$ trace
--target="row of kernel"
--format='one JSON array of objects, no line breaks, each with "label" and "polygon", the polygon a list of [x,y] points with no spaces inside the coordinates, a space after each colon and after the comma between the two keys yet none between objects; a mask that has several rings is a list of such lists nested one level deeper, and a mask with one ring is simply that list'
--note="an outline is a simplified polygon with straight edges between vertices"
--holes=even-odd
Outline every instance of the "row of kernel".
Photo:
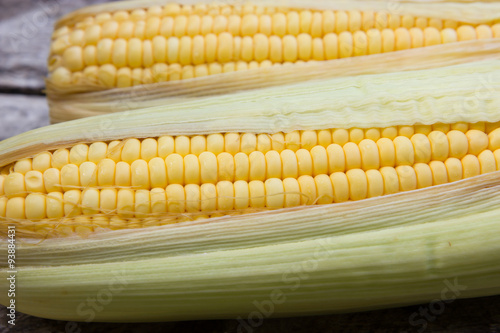
[{"label": "row of kernel", "polygon": [[434,152],[434,159],[439,159],[436,152],[438,146],[443,146],[444,151],[440,156],[460,157],[457,152],[477,154],[487,147],[493,151],[499,148],[500,132],[500,123],[491,123],[479,122],[470,124],[464,123],[388,127],[381,129],[374,128],[364,129],[354,128],[350,129],[314,130],[293,131],[288,133],[263,134],[243,133],[234,133],[199,135],[191,137],[185,136],[165,136],[140,140],[136,139],[129,139],[121,141],[103,142],[95,142],[89,145],[85,144],[78,144],[68,149],[59,149],[52,153],[43,151],[32,158],[22,159],[15,163],[11,171],[24,174],[32,170],[43,172],[51,167],[60,169],[67,164],[74,164],[78,166],[87,161],[96,163],[107,158],[116,162],[124,161],[130,164],[136,160],[141,159],[147,162],[156,156],[165,159],[169,154],[176,153],[183,157],[189,154],[197,156],[206,151],[211,152],[216,155],[225,152],[234,155],[241,152],[247,155],[255,151],[266,153],[272,150],[280,153],[286,149],[294,151],[301,149],[312,150],[317,144],[326,148],[332,143],[343,146],[349,142],[359,145],[364,138],[376,142],[381,138],[386,138],[392,141],[398,136],[410,139],[416,150],[415,158],[418,160],[425,149],[425,154],[430,154],[432,144]]},{"label": "row of kernel", "polygon": [[210,213],[253,208],[273,209],[303,205],[336,203],[351,200],[358,200],[451,182],[498,170],[500,154],[500,150],[493,152],[485,150],[478,157],[469,154],[460,159],[452,157],[443,161],[432,161],[428,164],[417,162],[414,166],[402,165],[395,167],[383,167],[378,170],[351,169],[346,172],[335,172],[330,175],[321,174],[314,177],[303,175],[297,178],[271,178],[264,181],[254,180],[248,182],[241,180],[235,182],[227,181],[220,181],[216,183],[190,184],[183,186],[179,184],[170,184],[164,189],[140,190],[107,188],[103,189],[91,188],[82,191],[75,189],[64,192],[52,192],[48,194],[31,193],[25,197],[8,198],[4,196],[0,197],[0,217],[39,220],[49,218],[76,217],[80,215],[115,214],[123,218],[144,218],[154,214],[159,215],[167,213],[201,212]]},{"label": "row of kernel", "polygon": [[[273,150],[267,152],[253,151],[248,155],[240,151],[234,155],[224,151],[216,155],[208,150],[197,156],[193,154],[182,155],[175,153],[169,153],[166,158],[154,157],[148,161],[139,158],[139,149],[130,150],[131,157],[127,149],[122,155],[128,162],[103,159],[98,163],[84,161],[78,165],[70,163],[62,166],[60,170],[56,168],[47,169],[44,173],[34,170],[27,171],[24,169],[29,161],[23,160],[13,168],[26,173],[14,172],[6,176],[0,176],[0,193],[9,197],[24,196],[28,193],[37,192],[67,191],[74,188],[98,186],[117,186],[147,189],[158,187],[164,187],[168,184],[192,184],[215,183],[222,180],[265,180],[271,178],[296,178],[302,175],[310,175],[329,174],[357,168],[368,170],[388,166],[413,165],[417,163],[429,163],[433,161],[444,161],[450,157],[460,159],[467,155],[479,156],[489,147],[491,151],[500,148],[500,128],[490,133],[490,141],[485,133],[477,130],[470,130],[464,133],[453,129],[446,134],[435,130],[427,136],[419,133],[415,134],[409,139],[404,136],[398,136],[393,140],[382,138],[376,141],[364,139],[358,144],[350,141],[343,145],[331,144],[326,148],[317,144],[309,150],[301,148],[296,151],[285,149],[280,152]],[[140,141],[132,141],[139,148]]]},{"label": "row of kernel", "polygon": [[268,59],[261,62],[252,61],[248,63],[243,61],[223,63],[225,64],[216,63],[197,65],[193,66],[189,65],[183,66],[179,64],[173,64],[169,65],[159,63],[155,64],[150,68],[134,68],[124,67],[117,69],[114,65],[110,64],[99,66],[88,66],[82,71],[72,72],[63,67],[57,68],[51,75],[51,79],[61,85],[68,84],[90,84],[108,87],[118,87],[122,88],[146,84],[190,79],[225,73],[277,66],[282,64],[272,64]]},{"label": "row of kernel", "polygon": [[73,30],[67,29],[54,34],[54,38],[59,39],[58,44],[64,43],[74,45],[94,44],[101,38],[128,38],[137,37],[143,39],[151,39],[156,36],[175,37],[203,35],[211,33],[219,34],[223,32],[228,32],[235,36],[251,36],[257,33],[271,35],[284,36],[288,34],[296,36],[301,33],[309,34],[313,37],[321,37],[331,32],[340,33],[346,31],[354,32],[359,31],[405,28],[409,29],[414,27],[422,29],[430,27],[440,30],[446,28],[457,29],[461,24],[455,21],[445,21],[420,17],[392,15],[384,12],[360,11],[329,11],[315,12],[307,10],[301,11],[290,11],[286,13],[263,14],[227,15],[205,15],[193,14],[189,15],[140,17],[139,15],[127,16],[126,12],[122,12],[118,19],[98,20],[93,21],[88,19]]},{"label": "row of kernel", "polygon": [[[448,28],[440,31],[434,28],[404,28],[377,30],[335,33],[330,33],[321,38],[302,33],[296,36],[292,35],[279,36],[275,35],[269,36],[259,33],[244,37],[234,36],[228,33],[176,37],[155,36],[152,40],[143,40],[135,37],[129,40],[122,38],[116,39],[106,38],[96,41],[96,45],[74,45],[61,50],[62,65],[72,71],[82,70],[86,66],[113,64],[118,68],[125,67],[137,68],[151,66],[155,63],[194,65],[216,62],[223,63],[240,60],[247,62],[269,60],[273,63],[287,61],[329,60],[354,56],[383,53],[459,41],[493,38],[494,32],[490,26],[482,25],[475,28],[465,25],[456,30]],[[52,65],[59,63],[54,55],[50,61]]]}]

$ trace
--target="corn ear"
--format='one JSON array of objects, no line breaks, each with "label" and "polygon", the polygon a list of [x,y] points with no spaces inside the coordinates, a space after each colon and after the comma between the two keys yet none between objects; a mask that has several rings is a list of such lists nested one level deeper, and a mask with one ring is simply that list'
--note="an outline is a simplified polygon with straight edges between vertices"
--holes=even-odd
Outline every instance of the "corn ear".
[{"label": "corn ear", "polygon": [[[271,309],[266,316],[287,316],[363,310],[419,303],[439,298],[446,281],[464,286],[460,298],[499,294],[500,252],[498,210],[499,171],[493,171],[451,183],[355,201],[267,210],[142,228],[96,229],[83,235],[76,233],[45,239],[25,237],[21,231],[34,228],[36,220],[0,218],[1,233],[6,236],[7,225],[14,225],[19,232],[16,251],[18,262],[16,307],[19,311],[47,318],[82,321],[152,321],[221,318],[245,318],[265,305]],[[166,104],[123,114],[117,113],[54,125],[17,136],[0,143],[0,165],[5,173],[16,163],[45,151],[93,142],[176,135],[192,136],[216,133],[271,133],[338,128],[342,129],[468,123],[471,127],[499,121],[500,61],[491,59],[434,69],[328,79],[198,99],[174,105]],[[8,268],[1,262],[0,283],[4,291],[8,289]],[[99,299],[99,312],[87,300]],[[0,302],[8,305],[7,293],[1,293]],[[7,252],[7,241],[3,238],[0,249]]]},{"label": "corn ear", "polygon": [[298,0],[284,3],[279,6],[267,0],[243,5],[236,1],[223,4],[208,2],[182,2],[175,4],[162,1],[143,2],[131,1],[88,7],[67,15],[57,23],[50,56],[47,89],[52,121],[56,122],[119,111],[126,111],[188,100],[192,98],[316,79],[423,69],[489,59],[499,55],[499,4],[494,2],[457,3],[449,1],[422,1],[416,0],[395,4],[385,1],[320,1],[313,3]]}]

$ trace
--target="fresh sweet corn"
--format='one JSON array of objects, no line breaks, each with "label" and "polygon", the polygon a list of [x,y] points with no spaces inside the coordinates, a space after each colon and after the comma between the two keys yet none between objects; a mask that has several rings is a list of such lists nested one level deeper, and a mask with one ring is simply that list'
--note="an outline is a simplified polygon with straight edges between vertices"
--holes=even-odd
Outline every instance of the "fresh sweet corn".
[{"label": "fresh sweet corn", "polygon": [[158,82],[182,80],[210,75],[304,62],[329,60],[384,53],[464,41],[500,38],[500,24],[493,22],[478,24],[459,21],[399,14],[388,11],[356,10],[314,10],[291,8],[265,7],[249,5],[182,5],[169,3],[165,5],[134,9],[75,15],[75,19],[63,21],[54,33],[49,60],[50,82],[60,87],[68,85],[88,85],[105,88],[125,87]]},{"label": "fresh sweet corn", "polygon": [[[69,109],[90,106],[82,102],[91,96],[95,113],[103,103],[113,112],[132,101],[134,111],[78,120],[37,129],[0,142],[0,234],[10,237],[15,230],[16,280],[16,311],[59,320],[123,322],[235,318],[243,325],[252,325],[265,304],[267,316],[312,315],[415,304],[443,298],[443,288],[449,282],[466,286],[459,297],[494,295],[500,293],[500,226],[499,129],[500,113],[500,63],[495,42],[475,42],[446,48],[451,66],[444,67],[443,52],[427,57],[435,65],[418,67],[421,59],[393,62],[397,70],[381,73],[376,70],[385,63],[385,55],[354,74],[347,71],[342,77],[324,76],[309,81],[295,80],[295,70],[287,72],[289,84],[249,90],[221,79],[232,93],[220,95],[220,85],[214,84],[215,95],[171,102],[159,88],[128,98],[121,89],[79,95],[67,106],[64,99],[58,101]],[[8,264],[0,263],[0,286],[6,291],[10,286]],[[0,304],[12,304],[7,293],[0,293]],[[0,248],[6,254],[12,247],[3,237]],[[343,62],[352,70],[360,57]],[[99,14],[98,22],[109,20],[110,14]],[[472,58],[457,55],[457,47]],[[490,1],[479,8],[496,6]],[[189,89],[202,89],[185,82]]]},{"label": "fresh sweet corn", "polygon": [[[0,180],[0,219],[11,220],[26,219],[34,222],[30,230],[43,236],[74,231],[91,231],[97,227],[117,229],[168,224],[185,220],[307,205],[339,203],[351,200],[358,200],[452,182],[495,171],[500,169],[500,123],[487,123],[482,122],[390,127],[385,128],[308,130],[269,134],[231,133],[189,136],[164,136],[140,140],[133,138],[118,141],[78,144],[71,147],[39,153],[32,158],[22,159],[4,168]],[[149,218],[147,225],[139,219]]]},{"label": "fresh sweet corn", "polygon": [[312,80],[437,68],[485,60],[495,56],[500,49],[500,4],[493,2],[460,3],[449,1],[427,1],[424,7],[420,0],[410,0],[392,6],[376,1],[318,1],[313,4],[301,0],[279,6],[269,1],[242,5],[236,1],[218,4],[201,0],[199,4],[173,3],[158,0],[147,5],[137,1],[117,2],[83,8],[61,19],[54,30],[48,64],[49,74],[45,85],[53,123],[114,112],[127,111],[181,102],[203,96],[228,94],[238,91],[293,84]]}]

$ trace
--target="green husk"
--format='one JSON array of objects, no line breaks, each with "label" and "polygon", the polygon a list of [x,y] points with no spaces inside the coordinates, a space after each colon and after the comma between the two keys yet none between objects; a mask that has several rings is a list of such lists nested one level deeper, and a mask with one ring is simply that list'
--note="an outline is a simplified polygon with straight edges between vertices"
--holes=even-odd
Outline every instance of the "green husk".
[{"label": "green husk", "polygon": [[[300,207],[130,230],[102,230],[84,237],[74,236],[33,241],[19,237],[16,242],[17,270],[16,310],[45,318],[81,321],[118,321],[123,322],[221,318],[246,319],[253,316],[288,316],[364,310],[465,297],[500,294],[500,236],[499,207],[500,171],[453,183],[360,201],[309,207]],[[164,105],[128,113],[119,113],[73,121],[28,132],[0,143],[0,167],[43,150],[69,146],[74,143],[150,136],[245,131],[258,133],[336,127],[363,127],[500,120],[500,60],[490,60],[436,69],[320,80],[196,100],[176,105]],[[7,291],[9,274],[5,259],[0,265],[0,286]],[[7,292],[1,292],[0,303],[8,305]],[[7,253],[6,238],[0,242],[0,252]],[[88,303],[97,299],[95,307]],[[458,286],[452,293],[450,285]]]},{"label": "green husk", "polygon": [[[370,200],[296,210],[292,215],[287,210],[237,218],[219,218],[206,224],[195,223],[156,228],[115,232],[104,247],[104,234],[94,239],[47,240],[39,244],[18,246],[19,263],[28,262],[19,268],[17,276],[19,295],[16,300],[19,311],[47,318],[81,321],[91,319],[97,321],[151,321],[247,317],[253,311],[259,311],[258,304],[273,309],[266,316],[304,315],[362,310],[411,304],[441,299],[441,292],[450,285],[459,285],[458,293],[446,292],[446,297],[475,297],[499,293],[500,254],[498,193],[500,178],[498,172],[444,186]],[[348,215],[357,216],[349,225],[341,214],[335,214],[336,209],[349,211]],[[98,304],[101,311],[93,310],[88,302],[89,298],[106,300]],[[386,200],[384,209],[369,210],[364,205],[379,207],[378,202]],[[7,274],[4,268],[0,273],[1,283],[5,287]],[[7,304],[6,293],[0,296],[1,304]],[[434,204],[424,206],[427,199],[434,199]],[[242,237],[247,243],[239,244]]]}]

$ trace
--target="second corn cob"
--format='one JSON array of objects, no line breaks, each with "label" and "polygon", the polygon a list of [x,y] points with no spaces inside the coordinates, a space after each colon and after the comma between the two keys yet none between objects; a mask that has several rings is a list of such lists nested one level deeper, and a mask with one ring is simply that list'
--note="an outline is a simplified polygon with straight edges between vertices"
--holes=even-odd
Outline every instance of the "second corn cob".
[{"label": "second corn cob", "polygon": [[167,4],[163,6],[125,10],[118,10],[79,17],[56,30],[49,59],[50,81],[58,86],[83,84],[100,86],[104,88],[123,87],[157,82],[172,81],[243,70],[312,61],[320,61],[391,52],[443,44],[500,37],[500,23],[491,21],[480,24],[461,21],[459,17],[455,20],[450,20],[370,10],[313,10],[297,8],[281,8],[269,6],[193,5]]}]

